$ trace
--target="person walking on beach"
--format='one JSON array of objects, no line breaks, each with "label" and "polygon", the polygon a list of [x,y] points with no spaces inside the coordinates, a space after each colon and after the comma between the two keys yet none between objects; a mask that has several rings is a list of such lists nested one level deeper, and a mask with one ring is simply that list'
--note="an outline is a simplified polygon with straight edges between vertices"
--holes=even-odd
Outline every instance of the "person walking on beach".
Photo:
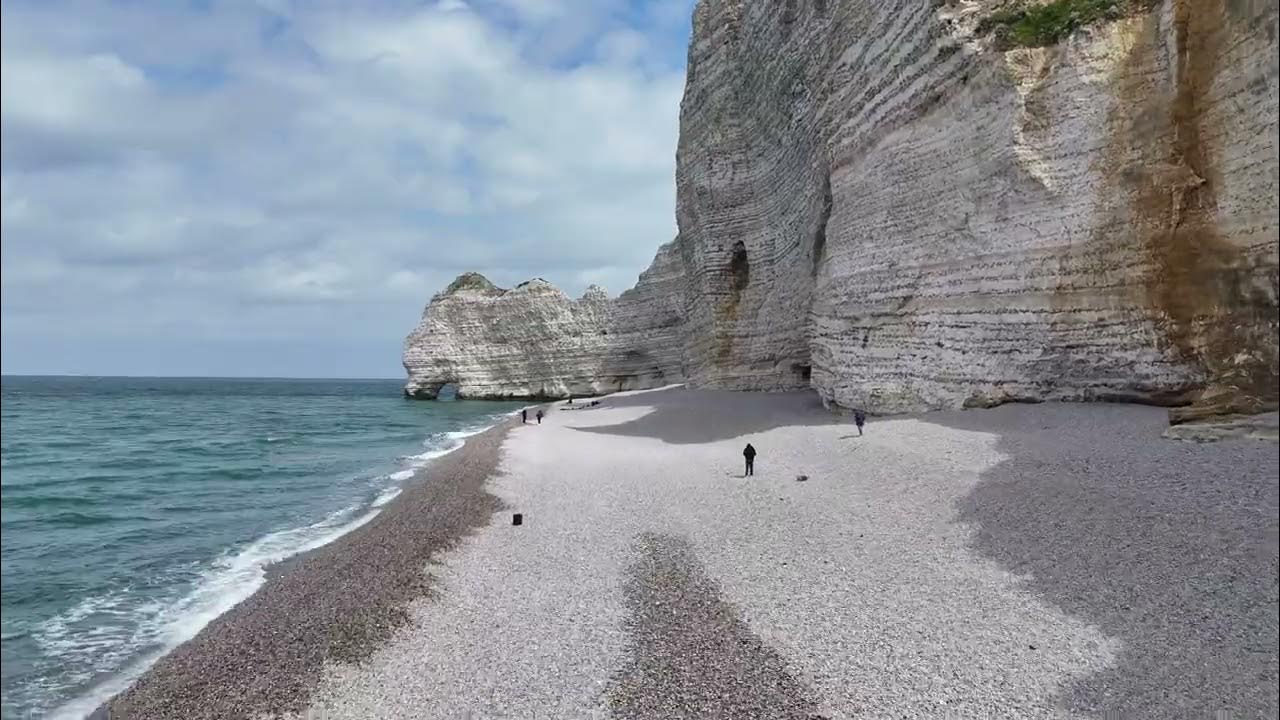
[{"label": "person walking on beach", "polygon": [[527,424],[527,420],[528,416],[527,409],[522,409],[521,414],[522,420],[522,424]]},{"label": "person walking on beach", "polygon": [[538,424],[541,424],[543,417],[543,411],[539,409],[536,413],[536,419]]},{"label": "person walking on beach", "polygon": [[744,449],[743,453],[745,460],[745,468],[744,477],[754,475],[754,459],[757,453],[754,447],[749,442]]},{"label": "person walking on beach", "polygon": [[866,419],[865,412],[861,409],[855,409],[854,414],[854,419],[858,432],[859,437],[863,435],[863,429]]}]

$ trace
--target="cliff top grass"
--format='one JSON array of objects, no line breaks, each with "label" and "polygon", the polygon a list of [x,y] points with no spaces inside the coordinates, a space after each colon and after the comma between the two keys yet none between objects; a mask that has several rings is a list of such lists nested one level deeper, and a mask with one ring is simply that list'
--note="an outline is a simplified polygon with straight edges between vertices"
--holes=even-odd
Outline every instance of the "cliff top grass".
[{"label": "cliff top grass", "polygon": [[1065,39],[1079,28],[1098,22],[1117,19],[1133,13],[1143,6],[1136,0],[1056,0],[1042,4],[1019,0],[985,17],[978,27],[980,33],[997,33],[997,43],[1004,47],[1041,47],[1055,44]]},{"label": "cliff top grass", "polygon": [[481,274],[474,272],[465,272],[457,277],[445,290],[443,294],[450,294],[461,291],[480,291],[487,292],[497,291],[501,290]]}]

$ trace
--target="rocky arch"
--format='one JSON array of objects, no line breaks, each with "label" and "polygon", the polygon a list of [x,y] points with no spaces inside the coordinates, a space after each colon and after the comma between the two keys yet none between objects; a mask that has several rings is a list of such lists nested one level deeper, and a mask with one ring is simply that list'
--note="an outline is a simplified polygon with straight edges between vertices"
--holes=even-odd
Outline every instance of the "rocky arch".
[{"label": "rocky arch", "polygon": [[454,400],[463,398],[458,380],[454,378],[445,378],[428,380],[418,379],[405,386],[404,396],[415,399],[436,400]]}]

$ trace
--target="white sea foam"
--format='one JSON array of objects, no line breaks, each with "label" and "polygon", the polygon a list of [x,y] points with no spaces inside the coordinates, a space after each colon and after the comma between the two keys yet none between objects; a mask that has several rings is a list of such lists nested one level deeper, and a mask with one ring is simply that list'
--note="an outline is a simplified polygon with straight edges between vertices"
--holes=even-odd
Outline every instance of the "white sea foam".
[{"label": "white sea foam", "polygon": [[[112,668],[126,660],[138,648],[134,644],[135,633],[129,607],[129,595],[126,589],[87,598],[71,608],[37,626],[33,631],[33,639],[46,654],[65,662],[68,667],[86,668],[74,676],[75,681],[84,682],[91,678],[95,670]],[[79,623],[92,618],[95,624],[87,628],[78,627]]]},{"label": "white sea foam", "polygon": [[423,467],[433,460],[448,454],[462,447],[465,443],[465,438],[476,433],[461,434],[447,433],[444,438],[448,444],[443,447],[436,447],[421,453],[407,456],[403,459],[415,470]]},{"label": "white sea foam", "polygon": [[408,456],[404,459],[412,468],[417,469],[425,466],[435,459],[443,456],[463,446],[464,442],[459,440],[445,448],[431,450],[418,454]]},{"label": "white sea foam", "polygon": [[400,494],[402,489],[398,486],[388,488],[380,493],[373,501],[371,505],[372,508],[381,508]]},{"label": "white sea foam", "polygon": [[[52,655],[69,659],[93,658],[95,671],[111,671],[122,660],[146,648],[145,654],[87,693],[53,711],[49,717],[59,720],[84,717],[107,699],[124,689],[164,653],[196,635],[205,625],[256,591],[265,581],[265,568],[273,563],[326,544],[371,520],[378,513],[377,506],[359,515],[357,506],[344,508],[311,525],[271,533],[237,551],[220,557],[204,572],[188,594],[169,604],[149,604],[126,610],[124,592],[89,598],[38,628],[37,641]],[[99,624],[87,630],[74,630],[74,624],[89,617],[113,614],[120,616],[123,622]]]},{"label": "white sea foam", "polygon": [[479,434],[493,426],[491,425],[485,425],[463,430],[449,432],[444,435],[452,440],[464,440],[469,437]]},{"label": "white sea foam", "polygon": [[404,458],[412,468],[417,469],[423,467],[433,460],[448,454],[462,447],[466,439],[492,428],[493,424],[475,426],[461,430],[444,433],[444,438],[447,443],[444,447],[434,447],[422,453],[408,456]]},{"label": "white sea foam", "polygon": [[[130,608],[128,589],[86,599],[69,610],[43,623],[35,632],[36,640],[50,655],[89,668],[77,682],[87,682],[96,673],[111,673],[110,679],[94,686],[88,692],[54,710],[48,717],[54,720],[80,720],[114,695],[124,690],[162,655],[195,636],[204,626],[255,592],[266,581],[265,567],[297,554],[323,546],[371,520],[401,492],[400,483],[411,478],[420,467],[465,445],[465,439],[490,428],[491,424],[445,433],[447,445],[403,458],[409,467],[384,476],[397,484],[384,489],[366,506],[354,505],[335,512],[310,525],[270,533],[244,547],[218,558],[203,572],[190,591],[175,601],[150,603]],[[76,627],[77,623],[92,617],[103,619],[89,628]]]}]

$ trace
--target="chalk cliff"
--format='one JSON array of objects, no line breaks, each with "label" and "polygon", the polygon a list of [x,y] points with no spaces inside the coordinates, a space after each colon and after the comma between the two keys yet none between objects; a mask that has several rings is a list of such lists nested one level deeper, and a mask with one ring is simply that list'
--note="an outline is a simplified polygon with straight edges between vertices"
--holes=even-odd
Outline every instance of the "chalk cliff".
[{"label": "chalk cliff", "polygon": [[407,392],[428,396],[446,380],[473,396],[550,395],[677,382],[743,389],[813,388],[830,404],[888,412],[1046,399],[1127,400],[1179,405],[1173,419],[1274,406],[1277,398],[1277,320],[1280,165],[1277,158],[1277,0],[1171,0],[1126,4],[1129,14],[1093,24],[1048,47],[1004,48],[989,22],[1001,2],[898,0],[701,0],[695,12],[677,158],[677,240],[664,247],[635,288],[614,301],[594,293],[573,302],[550,287],[448,291],[434,299],[406,344]]},{"label": "chalk cliff", "polygon": [[406,339],[403,360],[409,376],[405,394],[421,398],[435,398],[445,384],[453,384],[460,398],[548,398],[647,388],[683,381],[679,349],[683,310],[683,279],[670,244],[661,250],[636,287],[611,300],[602,289],[592,286],[576,301],[540,278],[505,291],[477,273],[465,273],[430,301],[420,323]]}]

